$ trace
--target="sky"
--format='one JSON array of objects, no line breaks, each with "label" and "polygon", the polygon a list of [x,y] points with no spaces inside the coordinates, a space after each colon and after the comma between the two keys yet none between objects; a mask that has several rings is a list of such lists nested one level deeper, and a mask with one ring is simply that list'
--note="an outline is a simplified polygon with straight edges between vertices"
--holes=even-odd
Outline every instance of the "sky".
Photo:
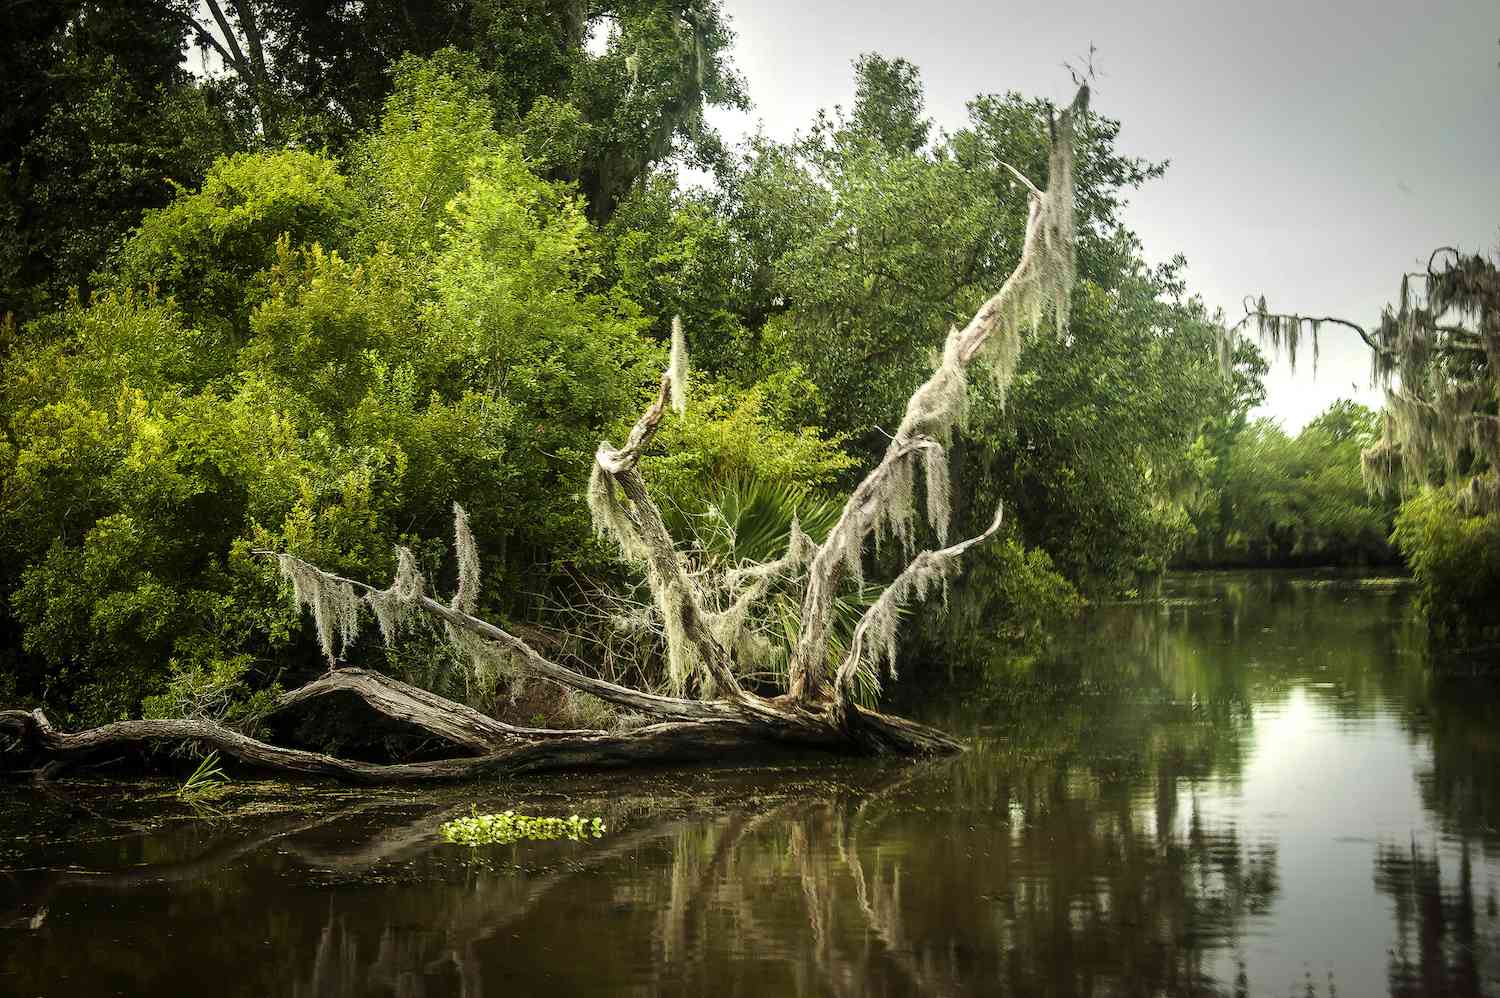
[{"label": "sky", "polygon": [[[1125,216],[1154,262],[1185,254],[1190,288],[1235,321],[1247,294],[1264,294],[1271,309],[1344,317],[1369,326],[1395,294],[1403,271],[1423,266],[1432,249],[1445,245],[1489,253],[1500,247],[1500,0],[1437,0],[1400,4],[1377,0],[1154,0],[1119,2],[813,2],[809,0],[723,0],[737,35],[733,60],[750,85],[751,113],[714,111],[709,118],[731,140],[761,127],[772,137],[788,138],[821,108],[853,103],[852,61],[864,51],[904,57],[920,67],[930,114],[940,126],[954,131],[965,123],[965,103],[975,95],[1013,90],[1066,103],[1074,89],[1063,63],[1084,61],[1091,43],[1097,48],[1092,109],[1123,122],[1118,148],[1126,154],[1171,162],[1166,177],[1136,192]],[[1284,360],[1272,363],[1265,414],[1294,431],[1339,397],[1379,406],[1382,394],[1369,386],[1369,353],[1353,334],[1325,326],[1317,375],[1303,354],[1294,375]]]}]

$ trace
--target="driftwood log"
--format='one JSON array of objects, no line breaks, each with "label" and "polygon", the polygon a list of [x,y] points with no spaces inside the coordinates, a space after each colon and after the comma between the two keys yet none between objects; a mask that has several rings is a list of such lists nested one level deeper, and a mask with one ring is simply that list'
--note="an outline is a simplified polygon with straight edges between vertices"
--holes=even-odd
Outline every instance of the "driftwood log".
[{"label": "driftwood log", "polygon": [[[43,774],[139,748],[170,749],[193,743],[253,767],[365,783],[448,780],[551,770],[720,759],[776,746],[866,754],[925,755],[958,751],[962,746],[939,730],[863,707],[854,700],[857,688],[878,692],[882,675],[895,670],[897,610],[947,586],[964,552],[998,532],[1000,516],[979,536],[947,545],[949,512],[948,447],[967,401],[967,368],[983,357],[1001,395],[1012,379],[1025,328],[1040,329],[1046,310],[1063,331],[1073,279],[1073,127],[1088,105],[1086,86],[1054,122],[1046,191],[1012,170],[1031,206],[1018,265],[963,329],[951,329],[935,373],[915,391],[879,465],[855,488],[827,538],[817,544],[793,527],[787,555],[773,562],[739,567],[709,586],[678,551],[637,467],[668,409],[685,405],[685,350],[680,325],[674,322],[672,359],[657,394],[620,448],[599,445],[588,496],[597,529],[644,569],[667,642],[666,695],[616,684],[552,661],[511,632],[476,616],[479,566],[465,512],[455,508],[459,590],[447,603],[429,596],[410,552],[400,549],[397,579],[387,590],[329,573],[286,553],[271,552],[301,603],[311,609],[330,672],[283,696],[277,711],[292,711],[331,696],[354,697],[387,721],[450,748],[446,758],[382,764],[271,744],[207,719],[129,720],[70,734],[56,729],[41,710],[0,710],[0,731],[25,747],[18,755],[44,762]],[[372,611],[387,642],[395,641],[406,614],[425,614],[437,621],[456,647],[470,656],[503,659],[509,669],[603,701],[641,723],[628,731],[538,729],[510,725],[425,690],[365,670],[335,667],[335,642],[349,645],[364,610]],[[800,630],[791,655],[784,694],[766,697],[747,688],[740,678],[754,669],[743,622],[774,584],[793,589],[801,600]],[[910,562],[858,621],[843,662],[830,661],[829,642],[838,588],[850,579],[862,580],[866,547],[884,535],[898,539]],[[914,483],[921,473],[930,529],[946,546],[915,552]]]}]

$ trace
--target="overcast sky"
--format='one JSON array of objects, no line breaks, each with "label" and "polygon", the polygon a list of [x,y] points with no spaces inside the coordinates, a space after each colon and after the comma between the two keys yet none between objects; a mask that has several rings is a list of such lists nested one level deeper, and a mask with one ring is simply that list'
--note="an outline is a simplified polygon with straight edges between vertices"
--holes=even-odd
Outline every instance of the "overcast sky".
[{"label": "overcast sky", "polygon": [[[1439,244],[1492,252],[1500,234],[1500,0],[1420,0],[1398,4],[1371,0],[1149,0],[1134,2],[817,2],[810,0],[724,0],[738,35],[733,57],[751,87],[752,113],[713,116],[728,138],[738,138],[760,124],[781,139],[806,126],[816,108],[852,102],[852,59],[867,50],[909,59],[923,71],[931,117],[950,130],[963,126],[965,102],[977,94],[1011,90],[1066,101],[1073,87],[1061,63],[1097,46],[1094,109],[1122,122],[1121,151],[1171,163],[1167,176],[1137,193],[1127,216],[1153,261],[1186,254],[1191,288],[1235,318],[1245,293],[1264,293],[1273,308],[1345,316],[1369,325],[1396,291],[1400,273],[1419,264]],[[1317,378],[1304,360],[1294,377],[1280,361],[1269,376],[1267,411],[1294,430],[1338,397],[1380,403],[1368,386],[1368,354],[1353,336],[1325,328]]]}]

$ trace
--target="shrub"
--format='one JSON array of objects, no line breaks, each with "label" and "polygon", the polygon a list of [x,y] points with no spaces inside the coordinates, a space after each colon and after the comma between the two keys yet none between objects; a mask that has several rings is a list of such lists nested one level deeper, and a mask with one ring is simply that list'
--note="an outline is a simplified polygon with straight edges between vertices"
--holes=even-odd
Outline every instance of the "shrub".
[{"label": "shrub", "polygon": [[1451,494],[1441,489],[1429,488],[1404,503],[1397,516],[1393,538],[1420,586],[1420,605],[1435,636],[1462,643],[1500,637],[1495,609],[1500,598],[1500,514],[1464,515]]}]

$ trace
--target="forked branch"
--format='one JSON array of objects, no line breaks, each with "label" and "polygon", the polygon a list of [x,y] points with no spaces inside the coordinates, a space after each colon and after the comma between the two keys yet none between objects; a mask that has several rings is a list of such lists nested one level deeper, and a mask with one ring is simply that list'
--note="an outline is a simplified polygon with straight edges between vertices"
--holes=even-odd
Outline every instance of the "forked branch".
[{"label": "forked branch", "polygon": [[[656,433],[669,401],[679,413],[685,408],[686,351],[680,319],[674,318],[670,363],[661,378],[658,394],[631,430],[624,447],[612,449],[606,441],[597,448],[589,492],[589,502],[597,533],[614,537],[625,558],[645,563],[649,588],[663,619],[668,648],[668,677],[673,687],[681,692],[695,676],[703,689],[734,699],[744,696],[727,650],[712,633],[694,580],[682,565],[674,543],[636,465]],[[622,505],[615,491],[617,486],[629,505]]]},{"label": "forked branch", "polygon": [[1074,225],[1073,140],[1075,120],[1088,109],[1089,87],[1081,86],[1072,104],[1057,118],[1050,152],[1048,184],[1044,192],[1028,181],[1028,218],[1019,261],[998,292],[983,304],[963,330],[950,330],[941,362],[931,377],[911,396],[902,421],[879,464],[853,491],[840,517],[813,559],[802,607],[801,628],[790,671],[790,693],[805,704],[823,696],[828,675],[828,641],[836,591],[847,572],[859,572],[866,538],[890,526],[906,541],[911,485],[918,455],[926,478],[929,519],[941,537],[946,528],[947,472],[946,443],[963,416],[967,393],[967,367],[980,356],[986,358],[1002,401],[1015,372],[1024,324],[1034,330],[1041,327],[1044,311],[1050,308],[1057,331],[1066,329],[1074,272]]},{"label": "forked branch", "polygon": [[882,664],[894,679],[896,672],[897,644],[896,636],[900,608],[910,603],[924,601],[934,592],[941,591],[946,604],[948,585],[958,570],[960,559],[970,549],[993,538],[1000,530],[1003,518],[1003,506],[998,509],[992,522],[982,533],[945,548],[920,552],[865,612],[856,626],[846,656],[835,677],[835,713],[844,718],[855,691],[856,679],[863,674],[874,689],[879,690]]}]

